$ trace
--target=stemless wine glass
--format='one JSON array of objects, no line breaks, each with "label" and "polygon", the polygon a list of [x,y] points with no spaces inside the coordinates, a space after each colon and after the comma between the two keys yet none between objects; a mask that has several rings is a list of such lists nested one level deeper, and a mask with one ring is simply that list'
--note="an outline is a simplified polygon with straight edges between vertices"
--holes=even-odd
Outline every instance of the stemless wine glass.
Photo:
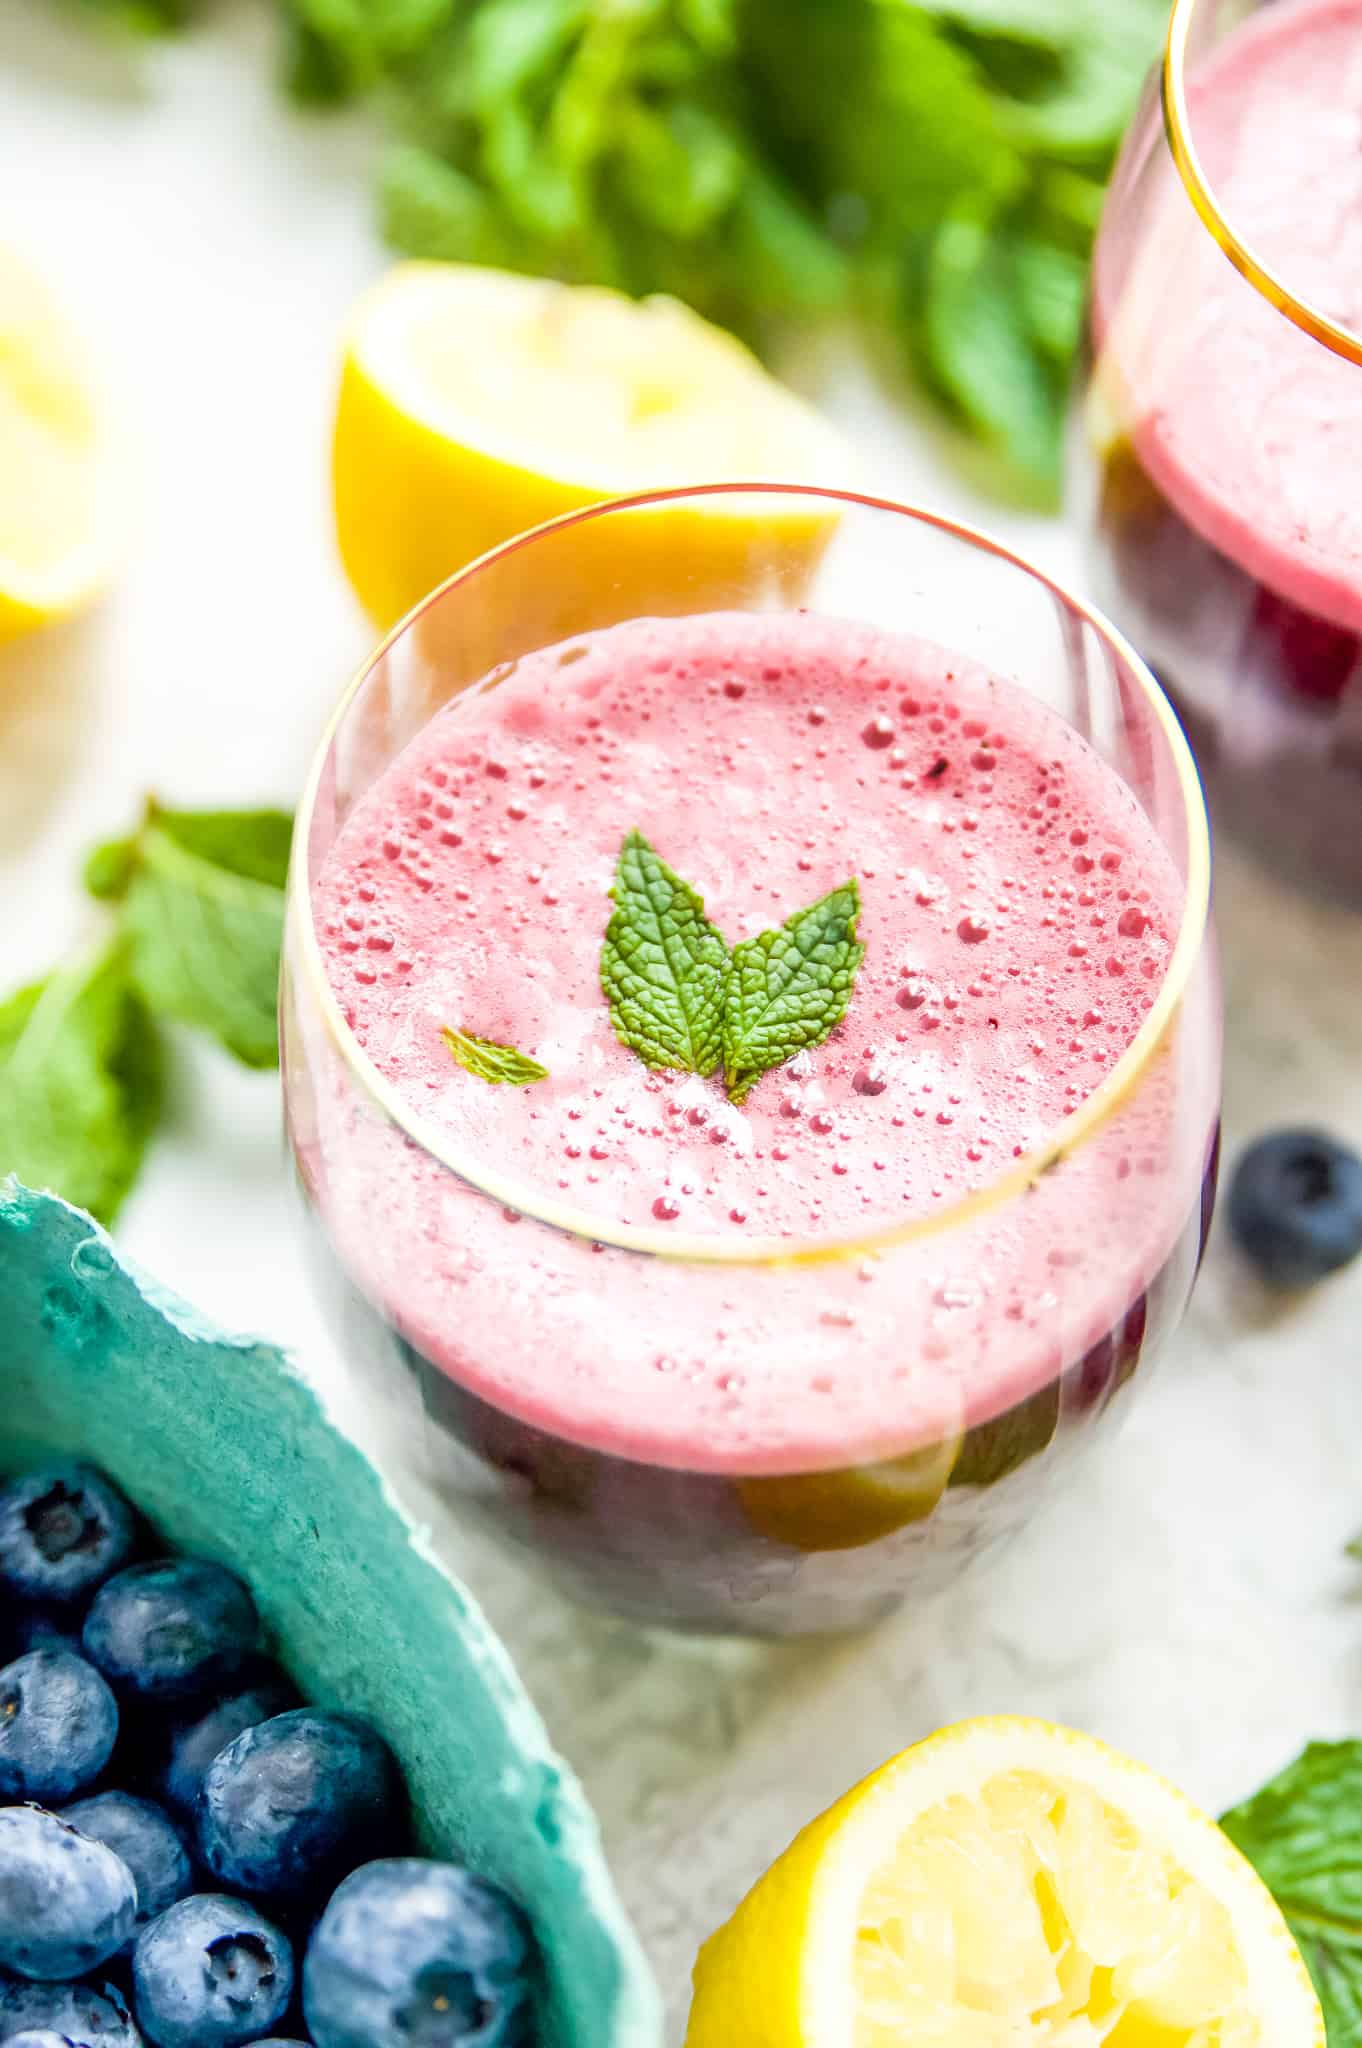
[{"label": "stemless wine glass", "polygon": [[[1333,0],[1176,0],[1161,74],[1151,77],[1109,192],[1096,250],[1091,301],[1091,367],[1080,466],[1092,496],[1095,590],[1151,662],[1182,716],[1205,777],[1212,813],[1296,882],[1345,902],[1362,905],[1362,534],[1355,489],[1362,458],[1362,306],[1348,296],[1360,273],[1334,235],[1356,152],[1355,121],[1321,123],[1308,104],[1306,43],[1321,28]],[[1304,160],[1319,166],[1310,189],[1299,175]],[[1274,125],[1263,131],[1264,79]]]},{"label": "stemless wine glass", "polygon": [[[863,1626],[939,1583],[1028,1513],[1180,1318],[1195,1274],[1212,1198],[1218,1125],[1219,1005],[1208,920],[1209,849],[1199,785],[1177,722],[1149,671],[1098,615],[998,544],[945,519],[866,497],[763,484],[670,491],[592,508],[515,540],[454,576],[388,638],[345,695],[323,743],[298,817],[288,916],[282,1023],[287,1122],[318,1260],[369,1426],[420,1484],[528,1550],[573,1594],[651,1624],[777,1634]],[[714,612],[815,614],[929,642],[1046,701],[1108,764],[1120,805],[1139,805],[1168,853],[1179,892],[1166,962],[1147,958],[1144,1024],[1095,1089],[1028,1152],[922,1213],[874,1215],[861,1230],[798,1238],[618,1225],[463,1145],[360,1046],[329,981],[317,912],[319,878],[346,822],[428,720],[441,716],[457,753],[459,718],[536,649],[556,649],[551,675],[571,676],[575,636],[625,620],[678,620]],[[754,1387],[818,1414],[817,1457],[747,1445],[726,1412]],[[936,1121],[905,1118],[902,1146],[931,1146]],[[1064,870],[1095,864],[1064,843]]]}]

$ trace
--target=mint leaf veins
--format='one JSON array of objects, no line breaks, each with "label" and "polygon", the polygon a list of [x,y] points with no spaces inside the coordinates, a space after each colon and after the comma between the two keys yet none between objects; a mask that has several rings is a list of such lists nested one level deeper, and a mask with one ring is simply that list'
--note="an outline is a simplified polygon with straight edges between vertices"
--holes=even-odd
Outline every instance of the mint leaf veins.
[{"label": "mint leaf veins", "polygon": [[617,1037],[650,1066],[708,1075],[721,1065],[731,1099],[741,1103],[760,1076],[826,1039],[844,1016],[864,949],[854,937],[861,903],[855,878],[787,920],[732,950],[705,915],[702,896],[664,862],[639,831],[634,831],[623,841],[612,894],[615,904],[602,951],[601,976]]},{"label": "mint leaf veins", "polygon": [[1357,1820],[1362,1807],[1362,1740],[1310,1744],[1299,1757],[1252,1798],[1221,1817],[1223,1830],[1257,1870],[1281,1907],[1313,1978],[1324,2011],[1330,2048],[1362,2042],[1362,1837]]},{"label": "mint leaf veins", "polygon": [[824,1042],[845,1014],[864,948],[854,937],[860,908],[858,884],[854,879],[792,916],[777,930],[769,930],[735,948],[723,1022],[724,1079],[732,1100],[741,1103],[763,1073],[786,1062],[799,1051]]},{"label": "mint leaf veins", "polygon": [[730,962],[728,944],[705,916],[703,898],[664,862],[639,831],[630,832],[622,845],[611,895],[616,906],[607,928],[601,959],[601,978],[617,1037],[651,1067],[710,1074],[720,1062]]},{"label": "mint leaf veins", "polygon": [[524,1086],[548,1078],[548,1069],[515,1048],[450,1027],[443,1027],[441,1034],[448,1049],[457,1063],[472,1075],[495,1085]]}]

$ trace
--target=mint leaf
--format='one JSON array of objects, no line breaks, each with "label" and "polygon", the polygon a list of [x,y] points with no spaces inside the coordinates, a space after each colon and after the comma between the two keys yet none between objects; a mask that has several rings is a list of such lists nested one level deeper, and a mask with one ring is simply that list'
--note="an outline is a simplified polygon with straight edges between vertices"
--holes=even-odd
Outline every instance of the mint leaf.
[{"label": "mint leaf", "polygon": [[601,978],[617,1037],[650,1066],[708,1074],[718,1065],[723,1048],[725,999],[729,976],[729,950],[720,932],[705,918],[703,898],[664,863],[640,832],[633,830],[623,842],[611,895],[616,907],[607,927],[601,958]]},{"label": "mint leaf", "polygon": [[443,1027],[441,1035],[451,1054],[458,1064],[471,1074],[494,1085],[505,1084],[523,1086],[548,1078],[548,1070],[533,1059],[514,1048],[450,1027]]},{"label": "mint leaf", "polygon": [[1357,2048],[1362,2042],[1362,1827],[1362,1740],[1309,1744],[1301,1756],[1252,1798],[1221,1817],[1226,1834],[1256,1868],[1282,1908],[1314,1980],[1325,2015],[1330,2048]]},{"label": "mint leaf", "polygon": [[86,884],[95,895],[118,901],[133,981],[149,1008],[215,1035],[245,1065],[261,1068],[277,1065],[277,990],[291,819],[282,811],[192,812],[165,810],[151,803],[140,831],[131,840],[111,842],[95,850],[86,865]]},{"label": "mint leaf", "polygon": [[0,1001],[0,1175],[14,1173],[30,1187],[53,1190],[107,1224],[112,1221],[138,1172],[161,1102],[161,1056],[153,1022],[131,984],[126,947],[115,942]]},{"label": "mint leaf", "polygon": [[765,932],[735,948],[723,1022],[724,1075],[731,1098],[740,1103],[763,1073],[786,1062],[800,1050],[822,1043],[844,1016],[864,947],[854,938],[861,903],[855,878],[795,915],[777,930]]}]

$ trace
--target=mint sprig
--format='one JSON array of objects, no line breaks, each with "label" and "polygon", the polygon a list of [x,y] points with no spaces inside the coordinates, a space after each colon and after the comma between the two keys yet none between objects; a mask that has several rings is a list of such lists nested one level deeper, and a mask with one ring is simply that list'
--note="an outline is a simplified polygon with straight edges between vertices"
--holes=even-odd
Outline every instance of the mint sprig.
[{"label": "mint sprig", "polygon": [[161,1048],[145,1006],[131,983],[126,945],[116,937],[0,1002],[0,1175],[14,1173],[34,1188],[54,1188],[104,1222],[111,1219],[134,1181],[161,1108]]},{"label": "mint sprig", "polygon": [[601,978],[617,1036],[651,1067],[709,1074],[719,1063],[722,1051],[724,1012],[730,966],[729,950],[720,932],[705,917],[703,898],[662,860],[639,831],[631,831],[622,845],[611,895],[616,907],[607,927],[601,959]]},{"label": "mint sprig", "polygon": [[548,1069],[515,1048],[451,1027],[443,1027],[441,1035],[454,1060],[472,1075],[494,1085],[524,1086],[548,1078]]},{"label": "mint sprig", "polygon": [[742,1102],[761,1075],[827,1039],[845,1014],[864,949],[854,937],[860,908],[858,884],[854,878],[785,922],[731,949],[706,916],[702,896],[666,864],[637,829],[624,839],[611,894],[615,904],[602,948],[601,977],[617,1037],[650,1066],[708,1075],[721,1065],[731,1099]]},{"label": "mint sprig", "polygon": [[1302,1755],[1250,1799],[1224,1815],[1221,1824],[1229,1838],[1253,1864],[1279,1903],[1313,1978],[1324,2011],[1330,2048],[1354,2048],[1362,2039],[1362,1833],[1357,1824],[1362,1805],[1362,1740],[1309,1744]]},{"label": "mint sprig", "polygon": [[777,930],[768,930],[734,949],[723,1022],[724,1079],[731,1099],[740,1104],[763,1073],[788,1061],[799,1051],[823,1043],[844,1016],[864,949],[854,936],[860,907],[858,884],[854,879],[792,916]]},{"label": "mint sprig", "polygon": [[276,999],[291,818],[276,810],[185,812],[149,803],[135,832],[94,849],[85,866],[89,894],[111,907],[105,938],[43,978],[0,1000],[0,1177],[12,1173],[35,1188],[53,1190],[110,1224],[133,1182],[161,1116],[165,1022],[184,1023],[216,1038],[246,1066],[277,1065]]},{"label": "mint sprig", "polygon": [[120,924],[129,944],[132,977],[150,1008],[217,1037],[238,1060],[251,1067],[272,1068],[278,1061],[277,997],[285,886],[292,825],[291,817],[278,811],[188,812],[164,808],[152,800],[135,836],[98,847],[86,863],[86,883],[92,894],[120,904]]}]

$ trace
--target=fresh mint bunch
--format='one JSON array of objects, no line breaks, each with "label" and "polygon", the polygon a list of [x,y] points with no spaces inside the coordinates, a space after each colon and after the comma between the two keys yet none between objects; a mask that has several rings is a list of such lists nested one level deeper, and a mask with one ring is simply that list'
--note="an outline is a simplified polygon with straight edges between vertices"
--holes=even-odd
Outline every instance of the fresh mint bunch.
[{"label": "fresh mint bunch", "polygon": [[761,1075],[827,1039],[845,1013],[864,949],[855,938],[860,893],[855,878],[781,925],[731,949],[706,916],[701,895],[666,864],[637,829],[623,841],[612,892],[614,903],[601,954],[601,978],[617,1037],[650,1066],[709,1075],[721,1066],[731,1100],[742,1102]]},{"label": "fresh mint bunch", "polygon": [[[491,265],[643,293],[667,291],[762,345],[793,323],[855,318],[875,345],[916,373],[947,411],[1000,458],[1000,476],[1045,499],[1057,496],[1062,418],[1079,337],[1085,270],[1108,169],[1166,25],[1167,0],[622,0],[280,0],[288,79],[296,96],[317,104],[369,94],[390,132],[379,197],[385,235],[402,254]],[[110,15],[170,25],[197,0],[86,0]]]},{"label": "fresh mint bunch", "polygon": [[278,1064],[276,1011],[285,882],[292,822],[282,811],[171,811],[151,802],[135,834],[97,847],[86,862],[85,884],[113,913],[108,936],[94,948],[0,1003],[0,1176],[13,1173],[32,1187],[54,1189],[108,1224],[136,1178],[162,1109],[163,1022],[173,1020],[210,1034],[246,1065],[262,1068]]}]

